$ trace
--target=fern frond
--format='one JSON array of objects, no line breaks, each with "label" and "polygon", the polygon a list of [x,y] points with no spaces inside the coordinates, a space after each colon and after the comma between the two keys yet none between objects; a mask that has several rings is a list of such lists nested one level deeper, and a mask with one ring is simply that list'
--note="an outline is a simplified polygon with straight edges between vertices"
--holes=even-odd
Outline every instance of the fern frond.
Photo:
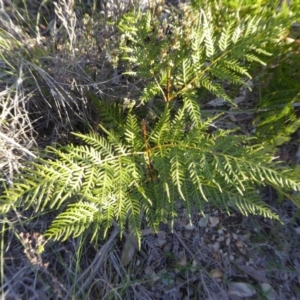
[{"label": "fern frond", "polygon": [[176,147],[174,147],[171,151],[170,155],[172,156],[171,161],[170,159],[171,167],[170,171],[171,175],[173,184],[177,187],[179,194],[182,198],[182,199],[186,200],[186,197],[182,191],[183,182],[185,181],[185,174],[184,169],[185,169],[182,164],[184,162],[183,155],[182,151]]},{"label": "fern frond", "polygon": [[219,41],[219,43],[218,44],[221,51],[225,51],[228,47],[230,44],[230,38],[234,29],[234,23],[232,22],[227,25],[229,26],[223,27]]},{"label": "fern frond", "polygon": [[195,99],[195,94],[193,93],[188,93],[184,99],[184,104],[186,111],[187,111],[190,118],[193,123],[193,126],[198,126],[201,122],[201,115],[199,109],[199,105]]},{"label": "fern frond", "polygon": [[202,78],[201,81],[201,86],[202,86],[208,90],[210,92],[216,96],[228,101],[232,103],[232,102],[230,98],[224,91],[220,84],[213,83],[207,78]]},{"label": "fern frond", "polygon": [[[86,144],[91,146],[96,150],[106,157],[115,155],[114,154],[114,152],[112,146],[107,140],[107,139],[95,133],[91,133],[88,135],[81,134],[77,133],[73,133],[73,135],[78,137],[83,140]],[[86,153],[89,153],[89,151],[86,151]]]},{"label": "fern frond", "polygon": [[45,233],[45,237],[50,237],[55,240],[60,240],[64,241],[70,236],[77,237],[81,235],[86,229],[86,228],[90,227],[94,220],[94,216],[97,212],[98,208],[94,203],[86,202],[79,202],[72,204],[68,205],[68,207],[65,212],[61,213],[53,222],[51,226]]},{"label": "fern frond", "polygon": [[126,128],[124,133],[125,135],[126,140],[128,144],[131,147],[132,151],[140,151],[143,149],[144,145],[143,139],[141,135],[141,125],[139,125],[136,117],[132,115],[128,115],[127,119],[126,120]]},{"label": "fern frond", "polygon": [[126,202],[127,206],[126,209],[128,213],[128,221],[130,225],[130,231],[134,234],[137,239],[139,244],[138,246],[140,247],[141,237],[141,203],[143,202],[143,198],[141,194],[137,193],[133,193],[128,197]]},{"label": "fern frond", "polygon": [[204,39],[206,50],[206,56],[207,58],[211,58],[214,56],[215,50],[215,44],[213,34],[214,30],[213,29],[212,24],[207,18],[207,12],[206,12],[203,10],[201,10],[201,16],[203,20],[203,31]]},{"label": "fern frond", "polygon": [[164,112],[160,118],[160,119],[155,125],[149,137],[149,141],[153,142],[158,145],[169,142],[171,137],[170,134],[170,129],[169,125],[170,115],[170,111],[168,110]]}]

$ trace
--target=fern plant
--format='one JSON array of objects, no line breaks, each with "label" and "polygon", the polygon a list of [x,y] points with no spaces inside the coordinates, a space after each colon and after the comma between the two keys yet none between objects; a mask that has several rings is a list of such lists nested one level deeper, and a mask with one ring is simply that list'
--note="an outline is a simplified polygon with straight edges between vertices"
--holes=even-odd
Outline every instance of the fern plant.
[{"label": "fern plant", "polygon": [[126,74],[148,79],[140,99],[144,104],[156,97],[161,97],[166,102],[186,97],[195,98],[207,91],[215,96],[220,97],[232,103],[230,95],[225,91],[224,87],[230,85],[232,90],[234,86],[247,85],[245,81],[251,77],[249,70],[254,71],[259,65],[264,64],[263,59],[272,54],[265,50],[266,45],[282,36],[285,24],[281,19],[276,19],[269,29],[265,20],[255,14],[246,16],[240,10],[233,10],[222,6],[220,0],[212,4],[208,1],[201,1],[205,9],[200,8],[196,9],[188,6],[183,10],[167,13],[162,12],[154,14],[149,11],[145,14],[134,13],[125,15],[119,22],[118,27],[121,33],[121,49],[123,50],[122,59],[129,62],[126,66],[128,70]]},{"label": "fern plant", "polygon": [[[245,214],[258,214],[271,218],[278,219],[277,215],[261,200],[256,190],[258,186],[270,185],[282,194],[291,198],[299,205],[298,198],[290,194],[290,191],[300,191],[300,184],[297,178],[298,173],[273,162],[273,155],[265,152],[262,146],[252,145],[254,139],[226,131],[218,131],[208,134],[207,130],[212,120],[201,121],[199,108],[193,100],[185,102],[184,106],[172,118],[169,109],[165,111],[160,120],[149,133],[145,121],[139,122],[136,116],[130,113],[116,131],[107,131],[102,125],[101,128],[106,136],[91,133],[87,135],[76,134],[86,145],[68,145],[59,149],[49,148],[50,153],[54,154],[57,159],[44,159],[35,163],[23,173],[21,181],[12,189],[8,189],[2,200],[9,201],[15,206],[22,204],[40,211],[48,207],[62,210],[45,235],[55,239],[66,239],[71,235],[76,237],[91,227],[93,234],[97,234],[98,228],[102,228],[105,234],[116,219],[122,231],[128,222],[133,233],[140,238],[142,217],[146,218],[148,225],[156,231],[160,222],[166,222],[176,217],[178,199],[183,198],[189,217],[195,208],[201,214],[207,202],[226,210],[233,206]],[[186,128],[192,119],[193,128]]]},{"label": "fern plant", "polygon": [[[286,168],[283,163],[275,161],[273,152],[267,151],[263,144],[257,144],[254,138],[238,134],[234,131],[222,130],[211,131],[211,126],[218,115],[206,119],[201,115],[201,96],[205,90],[231,103],[230,91],[225,90],[227,85],[245,85],[254,65],[263,63],[263,57],[270,54],[264,50],[264,44],[278,36],[277,28],[270,33],[258,17],[250,17],[242,21],[235,17],[222,27],[214,22],[213,7],[207,5],[205,9],[195,10],[188,6],[174,22],[152,12],[127,14],[118,22],[121,33],[121,56],[126,60],[125,66],[133,69],[126,73],[144,79],[143,90],[136,106],[126,109],[121,105],[102,102],[97,104],[101,122],[99,132],[85,135],[74,133],[81,142],[57,148],[48,148],[48,159],[39,159],[28,166],[11,189],[7,189],[1,199],[3,212],[18,206],[34,207],[37,212],[49,207],[58,211],[58,216],[44,235],[50,238],[63,240],[71,236],[79,236],[88,229],[95,239],[101,227],[105,236],[114,221],[118,221],[121,231],[128,227],[140,240],[143,220],[156,231],[160,222],[173,221],[176,216],[178,199],[183,199],[189,219],[194,211],[202,213],[206,203],[225,209],[236,208],[244,214],[256,214],[280,220],[278,216],[266,205],[257,192],[259,186],[271,185],[279,194],[292,200],[300,207],[299,197],[296,192],[300,192],[299,170]],[[155,115],[149,113],[150,102],[158,103],[160,108],[155,110]],[[146,103],[145,113],[138,108]]]}]

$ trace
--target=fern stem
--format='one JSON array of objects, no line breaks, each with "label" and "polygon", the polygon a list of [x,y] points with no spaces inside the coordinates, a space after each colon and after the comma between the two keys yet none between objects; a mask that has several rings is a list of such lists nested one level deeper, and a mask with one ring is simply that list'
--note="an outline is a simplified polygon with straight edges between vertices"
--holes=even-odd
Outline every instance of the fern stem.
[{"label": "fern stem", "polygon": [[166,102],[169,103],[170,101],[170,69],[168,69],[167,72],[167,82],[166,97]]}]

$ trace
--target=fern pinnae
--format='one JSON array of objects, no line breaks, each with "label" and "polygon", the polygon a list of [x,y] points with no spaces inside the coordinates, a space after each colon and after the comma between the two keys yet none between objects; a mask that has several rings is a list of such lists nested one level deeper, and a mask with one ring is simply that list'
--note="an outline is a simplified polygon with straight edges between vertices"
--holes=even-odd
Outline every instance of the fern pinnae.
[{"label": "fern pinnae", "polygon": [[248,216],[249,214],[260,215],[264,216],[266,218],[274,219],[280,221],[280,220],[279,216],[275,213],[263,202],[259,196],[255,191],[250,189],[247,195],[240,196],[236,195],[237,196],[231,195],[230,198],[230,203],[232,204],[241,211],[243,215]]},{"label": "fern pinnae", "polygon": [[62,187],[60,187],[60,190],[54,192],[53,197],[50,204],[50,208],[56,207],[60,207],[64,202],[66,200],[77,193],[81,189],[83,181],[84,175],[84,168],[81,168],[75,171],[71,169],[70,168],[70,173],[68,177],[65,181],[65,185]]},{"label": "fern pinnae", "polygon": [[103,233],[104,239],[107,235],[107,233],[109,229],[110,229],[112,225],[116,214],[115,213],[115,206],[111,204],[113,204],[115,200],[115,199],[113,195],[108,195],[106,204],[101,210],[101,223],[103,227]]},{"label": "fern pinnae", "polygon": [[148,138],[149,142],[152,142],[158,145],[160,145],[169,141],[170,134],[169,125],[170,116],[170,112],[169,110],[165,110],[161,116],[159,120],[155,125],[153,129],[150,133]]},{"label": "fern pinnae", "polygon": [[45,233],[45,237],[50,237],[55,240],[61,239],[63,241],[67,239],[70,236],[78,237],[80,235],[89,227],[94,220],[94,214],[97,213],[98,209],[93,203],[85,202],[77,202],[69,205],[65,212],[61,213],[53,222],[51,226]]},{"label": "fern pinnae", "polygon": [[114,103],[113,104],[98,100],[97,102],[98,108],[99,119],[100,119],[102,124],[105,124],[106,129],[112,129],[121,128],[124,124],[124,117],[123,119],[124,113],[121,105]]},{"label": "fern pinnae", "polygon": [[234,24],[234,22],[232,22],[227,25],[229,26],[223,27],[219,40],[218,44],[221,51],[225,51],[228,47],[230,44],[230,38],[232,35]]},{"label": "fern pinnae", "polygon": [[73,135],[83,140],[86,144],[91,146],[100,153],[105,156],[111,157],[114,156],[114,152],[113,151],[112,146],[105,137],[103,137],[98,134],[92,132],[88,134],[85,134],[87,135],[77,133],[73,133]]},{"label": "fern pinnae", "polygon": [[197,189],[197,190],[206,202],[209,202],[203,190],[202,174],[201,169],[198,164],[195,160],[194,158],[190,158],[188,164],[189,176],[191,179],[194,185]]},{"label": "fern pinnae", "polygon": [[125,137],[125,139],[130,147],[132,151],[142,151],[144,144],[141,133],[141,125],[139,125],[136,117],[131,114],[130,113],[127,117],[126,124],[126,128],[124,133]]},{"label": "fern pinnae", "polygon": [[241,39],[243,31],[244,31],[244,26],[243,24],[239,24],[234,30],[232,35],[231,37],[231,41],[235,44]]},{"label": "fern pinnae", "polygon": [[197,127],[201,122],[201,115],[199,107],[199,105],[196,99],[196,95],[193,94],[195,93],[188,93],[189,97],[185,98],[184,99],[184,106],[186,107],[186,111],[187,111],[190,118],[193,123],[192,125]]},{"label": "fern pinnae", "polygon": [[213,29],[211,23],[207,20],[207,16],[205,11],[201,9],[201,15],[203,22],[204,29],[203,33],[204,35],[204,39],[206,51],[206,56],[207,58],[211,58],[214,56],[215,50],[214,44]]},{"label": "fern pinnae", "polygon": [[260,59],[257,55],[251,54],[245,54],[245,56],[244,56],[247,61],[250,62],[257,62],[262,65],[266,65],[266,63]]},{"label": "fern pinnae", "polygon": [[170,171],[171,175],[173,184],[177,187],[179,194],[182,198],[182,199],[186,200],[186,198],[183,192],[182,191],[182,187],[185,180],[184,173],[184,168],[183,166],[184,158],[180,150],[176,147],[174,147],[171,151],[170,153],[172,158],[170,159],[171,167]]},{"label": "fern pinnae", "polygon": [[[250,78],[252,67],[264,63],[262,58],[269,54],[264,48],[271,39],[256,16],[243,19],[234,18],[238,13],[222,17],[208,4],[200,10],[188,10],[182,13],[182,18],[177,18],[168,34],[160,34],[164,29],[164,24],[159,15],[130,13],[123,16],[118,24],[122,32],[120,54],[129,70],[126,74],[134,74],[142,79],[142,95],[137,99],[141,106],[152,100],[156,116],[141,123],[134,108],[129,112],[121,105],[99,100],[90,95],[91,102],[97,108],[100,134],[73,134],[87,145],[71,145],[55,149],[48,148],[51,159],[34,164],[26,170],[21,181],[0,198],[3,202],[35,207],[42,210],[49,206],[60,210],[65,209],[54,222],[47,233],[47,237],[66,239],[69,235],[78,236],[91,227],[93,239],[97,235],[94,231],[103,231],[105,237],[114,220],[118,222],[122,232],[127,227],[138,237],[139,243],[141,238],[141,218],[145,216],[148,225],[158,231],[160,222],[167,222],[176,218],[178,198],[182,198],[189,218],[196,207],[201,214],[207,204],[225,209],[228,213],[232,207],[239,209],[243,214],[257,214],[278,219],[277,215],[261,200],[255,189],[265,185],[272,186],[284,197],[291,197],[300,207],[299,198],[289,192],[300,192],[299,173],[289,168],[290,173],[274,161],[271,154],[262,147],[253,146],[256,141],[247,137],[238,137],[233,131],[209,130],[218,116],[204,119],[198,103],[207,101],[199,98],[202,90],[233,103],[221,84],[225,81],[235,88],[235,85],[246,85],[245,79]],[[288,116],[292,108],[290,103],[289,107],[280,111],[279,117]],[[155,104],[165,102],[165,110],[161,112],[161,107]],[[261,36],[267,36],[266,41],[262,40]]]},{"label": "fern pinnae", "polygon": [[[246,76],[246,77],[251,79],[251,75],[249,74],[247,69],[244,67],[239,65],[237,60],[231,59],[223,59],[225,60],[221,60],[220,63],[222,65],[229,70],[231,70],[235,72],[241,76]],[[243,83],[243,85],[245,85],[245,81],[244,83],[241,77],[239,82]]]},{"label": "fern pinnae", "polygon": [[141,194],[135,193],[131,193],[127,199],[127,205],[128,219],[130,226],[130,230],[137,238],[138,243],[138,247],[140,247],[141,235],[141,213],[142,207],[141,203],[143,202],[143,198]]},{"label": "fern pinnae", "polygon": [[210,92],[218,97],[220,97],[228,101],[235,106],[237,105],[231,101],[233,100],[230,99],[230,98],[224,91],[220,84],[212,83],[209,79],[204,77],[204,78],[201,79],[201,86],[202,86],[208,90]]},{"label": "fern pinnae", "polygon": [[217,77],[218,78],[222,78],[228,82],[235,84],[244,84],[244,80],[238,75],[237,75],[233,72],[232,71],[221,66],[216,66],[216,67],[211,69],[210,72],[212,75]]},{"label": "fern pinnae", "polygon": [[99,169],[94,167],[94,164],[90,164],[90,167],[86,167],[85,171],[85,175],[82,186],[82,189],[80,193],[81,194],[83,199],[86,199],[87,197],[95,187],[99,178]]}]

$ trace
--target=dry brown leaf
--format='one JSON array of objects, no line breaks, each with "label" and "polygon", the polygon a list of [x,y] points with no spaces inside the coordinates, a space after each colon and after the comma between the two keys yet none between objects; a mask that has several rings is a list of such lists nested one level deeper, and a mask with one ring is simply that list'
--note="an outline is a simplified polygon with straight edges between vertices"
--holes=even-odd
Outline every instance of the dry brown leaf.
[{"label": "dry brown leaf", "polygon": [[223,98],[216,98],[208,102],[208,104],[214,107],[221,106],[225,105],[226,104],[226,100]]},{"label": "dry brown leaf", "polygon": [[239,269],[245,273],[250,276],[254,279],[261,283],[267,283],[270,281],[266,278],[265,274],[265,271],[261,270],[257,270],[253,267],[245,265],[240,265],[238,264]]},{"label": "dry brown leaf", "polygon": [[223,277],[223,273],[221,269],[217,268],[213,269],[210,271],[210,273],[211,277],[214,278],[221,278]]}]

